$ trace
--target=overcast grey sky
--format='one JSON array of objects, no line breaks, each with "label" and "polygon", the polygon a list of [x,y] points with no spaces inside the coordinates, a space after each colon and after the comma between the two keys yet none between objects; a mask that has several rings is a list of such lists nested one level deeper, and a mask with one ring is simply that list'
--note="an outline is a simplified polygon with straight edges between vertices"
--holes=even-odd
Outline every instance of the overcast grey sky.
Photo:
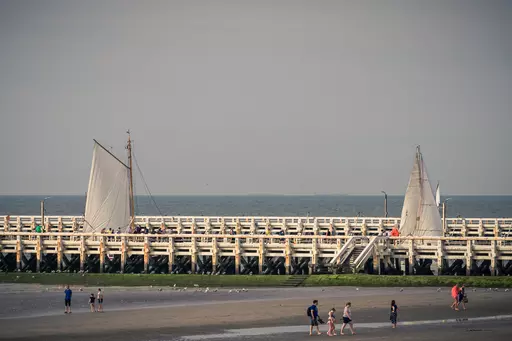
[{"label": "overcast grey sky", "polygon": [[[94,137],[124,158],[125,129],[132,129],[137,160],[154,194],[336,193],[377,194],[382,190],[401,195],[405,192],[416,146],[420,143],[432,181],[441,180],[445,194],[512,194],[512,1],[94,1],[0,1],[0,176],[0,194],[83,194],[87,188]],[[139,179],[137,194],[145,194]]]}]

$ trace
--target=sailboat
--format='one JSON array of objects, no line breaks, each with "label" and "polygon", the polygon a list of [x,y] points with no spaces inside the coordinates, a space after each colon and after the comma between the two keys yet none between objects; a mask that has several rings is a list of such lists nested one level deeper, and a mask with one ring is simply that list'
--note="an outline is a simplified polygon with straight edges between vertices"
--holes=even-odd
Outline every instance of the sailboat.
[{"label": "sailboat", "polygon": [[440,186],[439,181],[438,181],[436,189],[436,204],[438,208],[439,208],[441,201],[440,190]]},{"label": "sailboat", "polygon": [[410,177],[409,182],[405,196],[401,217],[400,228],[400,234],[403,236],[442,236],[443,234],[441,219],[436,201],[428,176],[424,160],[418,145],[413,167]]},{"label": "sailboat", "polygon": [[126,148],[128,152],[128,164],[126,164],[109,151],[97,141],[93,139],[94,143],[92,162],[86,200],[84,223],[84,232],[89,233],[98,233],[104,229],[111,228],[117,230],[119,227],[124,234],[134,230],[134,198],[132,168],[132,147],[130,133],[128,130],[128,140]]}]

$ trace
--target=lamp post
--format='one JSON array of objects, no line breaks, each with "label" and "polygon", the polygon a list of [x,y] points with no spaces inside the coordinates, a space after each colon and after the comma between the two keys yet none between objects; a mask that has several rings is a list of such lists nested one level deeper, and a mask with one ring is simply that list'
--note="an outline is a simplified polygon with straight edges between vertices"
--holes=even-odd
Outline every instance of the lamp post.
[{"label": "lamp post", "polygon": [[45,229],[44,218],[44,214],[45,210],[44,208],[45,200],[46,200],[52,197],[46,197],[42,200],[41,201],[40,205],[41,211],[41,226],[43,230]]},{"label": "lamp post", "polygon": [[386,219],[388,216],[387,199],[387,193],[385,191],[381,191],[384,195],[384,212]]},{"label": "lamp post", "polygon": [[447,198],[443,201],[442,206],[442,220],[443,234],[447,233],[446,232],[446,218],[447,206],[446,202],[452,199],[453,198]]}]

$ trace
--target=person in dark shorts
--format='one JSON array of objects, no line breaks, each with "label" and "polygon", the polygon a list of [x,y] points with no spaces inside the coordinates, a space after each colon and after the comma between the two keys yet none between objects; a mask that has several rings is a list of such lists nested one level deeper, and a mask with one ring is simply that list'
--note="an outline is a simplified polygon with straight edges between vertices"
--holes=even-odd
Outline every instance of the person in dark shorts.
[{"label": "person in dark shorts", "polygon": [[391,301],[391,306],[390,319],[392,324],[392,328],[396,328],[397,322],[397,316],[398,308],[394,300]]},{"label": "person in dark shorts", "polygon": [[341,335],[344,335],[343,331],[347,324],[349,325],[349,329],[351,330],[353,336],[354,335],[356,334],[354,330],[353,325],[351,313],[351,302],[347,302],[344,309],[343,316],[343,323],[340,332]]},{"label": "person in dark shorts", "polygon": [[463,310],[467,310],[466,309],[465,303],[467,303],[467,297],[465,292],[465,288],[464,284],[462,284],[459,289],[458,295],[457,300],[458,298],[458,304],[459,306],[462,305]]},{"label": "person in dark shorts", "polygon": [[97,299],[98,307],[97,311],[99,312],[103,312],[103,293],[100,288],[99,290],[98,288]]},{"label": "person in dark shorts", "polygon": [[91,311],[91,312],[95,312],[95,295],[92,293],[91,292],[89,299],[89,303]]},{"label": "person in dark shorts", "polygon": [[313,335],[313,328],[316,327],[317,333],[319,335],[321,335],[321,331],[320,333],[318,322],[319,324],[318,307],[318,300],[314,300],[312,305],[307,308],[307,315],[310,319],[310,334],[308,335]]},{"label": "person in dark shorts", "polygon": [[69,287],[69,285],[66,285],[66,288],[64,292],[65,294],[65,313],[71,313],[71,305],[72,291]]}]

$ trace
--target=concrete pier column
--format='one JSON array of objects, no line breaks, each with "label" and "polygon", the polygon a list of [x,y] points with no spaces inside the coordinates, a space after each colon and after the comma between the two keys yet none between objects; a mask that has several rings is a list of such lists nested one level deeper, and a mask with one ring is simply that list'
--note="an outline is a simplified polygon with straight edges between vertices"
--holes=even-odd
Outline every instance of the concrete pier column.
[{"label": "concrete pier column", "polygon": [[120,267],[120,272],[123,273],[124,273],[124,271],[127,259],[127,251],[126,236],[122,236],[121,239],[121,244]]},{"label": "concrete pier column", "polygon": [[4,219],[4,223],[3,228],[4,232],[8,232],[9,230],[10,222],[9,218],[10,218],[9,216],[5,216]]},{"label": "concrete pier column", "polygon": [[443,240],[438,240],[437,247],[436,257],[438,266],[438,270],[437,274],[438,276],[442,274],[443,266]]},{"label": "concrete pier column", "polygon": [[292,270],[291,267],[291,263],[292,253],[290,239],[287,238],[286,240],[285,257],[285,274],[289,276]]},{"label": "concrete pier column", "polygon": [[496,267],[497,253],[496,242],[497,241],[493,240],[491,242],[491,264],[490,266],[491,276],[495,276],[496,274]]},{"label": "concrete pier column", "polygon": [[62,217],[59,216],[58,219],[58,232],[63,232],[63,226]]},{"label": "concrete pier column", "polygon": [[38,272],[38,274],[41,270],[40,265],[41,261],[42,249],[42,243],[41,236],[39,233],[36,237],[36,272]]},{"label": "concrete pier column", "polygon": [[168,253],[168,271],[170,274],[173,270],[174,261],[175,259],[174,240],[173,238],[169,238]]},{"label": "concrete pier column", "polygon": [[104,272],[105,254],[105,242],[104,238],[106,238],[102,235],[101,234],[100,239],[99,253],[100,261],[100,273],[102,273]]},{"label": "concrete pier column", "polygon": [[192,244],[191,245],[191,273],[194,274],[197,272],[197,246],[196,239],[197,238],[193,237],[191,239]]},{"label": "concrete pier column", "polygon": [[478,233],[479,231],[479,237],[483,237],[485,233],[484,232],[484,227],[482,219],[480,219],[479,224]]},{"label": "concrete pier column", "polygon": [[62,267],[63,246],[62,243],[62,237],[59,235],[57,238],[57,271],[61,271]]},{"label": "concrete pier column", "polygon": [[212,238],[212,273],[216,273],[218,265],[218,251],[217,240],[216,238]]},{"label": "concrete pier column", "polygon": [[235,274],[239,274],[240,272],[241,255],[240,252],[240,241],[237,237],[237,239],[235,239]]},{"label": "concrete pier column", "polygon": [[309,268],[309,273],[310,275],[314,274],[315,270],[318,263],[318,240],[315,238],[313,238],[312,241],[311,260]]},{"label": "concrete pier column", "polygon": [[260,237],[259,241],[258,260],[258,266],[259,274],[262,274],[263,272],[263,268],[265,257],[265,250],[264,239]]},{"label": "concrete pier column", "polygon": [[415,251],[414,244],[413,240],[409,240],[409,248],[408,253],[409,253],[408,257],[409,269],[409,275],[413,275],[414,273],[414,268],[416,257]]},{"label": "concrete pier column", "polygon": [[80,271],[84,271],[84,267],[86,259],[86,247],[85,238],[84,236],[80,236],[80,250],[79,248],[80,256]]},{"label": "concrete pier column", "polygon": [[363,222],[361,226],[361,234],[362,236],[366,236],[367,234],[367,226],[366,222]]},{"label": "concrete pier column", "polygon": [[145,236],[144,239],[144,273],[148,274],[149,265],[150,251],[149,240],[148,236]]},{"label": "concrete pier column", "polygon": [[16,266],[17,270],[21,270],[22,266],[22,258],[23,248],[21,238],[22,237],[18,235],[16,238]]},{"label": "concrete pier column", "polygon": [[472,260],[473,256],[472,247],[472,242],[471,240],[467,240],[466,243],[466,253],[465,257],[466,269],[466,276],[470,276],[471,274]]}]

